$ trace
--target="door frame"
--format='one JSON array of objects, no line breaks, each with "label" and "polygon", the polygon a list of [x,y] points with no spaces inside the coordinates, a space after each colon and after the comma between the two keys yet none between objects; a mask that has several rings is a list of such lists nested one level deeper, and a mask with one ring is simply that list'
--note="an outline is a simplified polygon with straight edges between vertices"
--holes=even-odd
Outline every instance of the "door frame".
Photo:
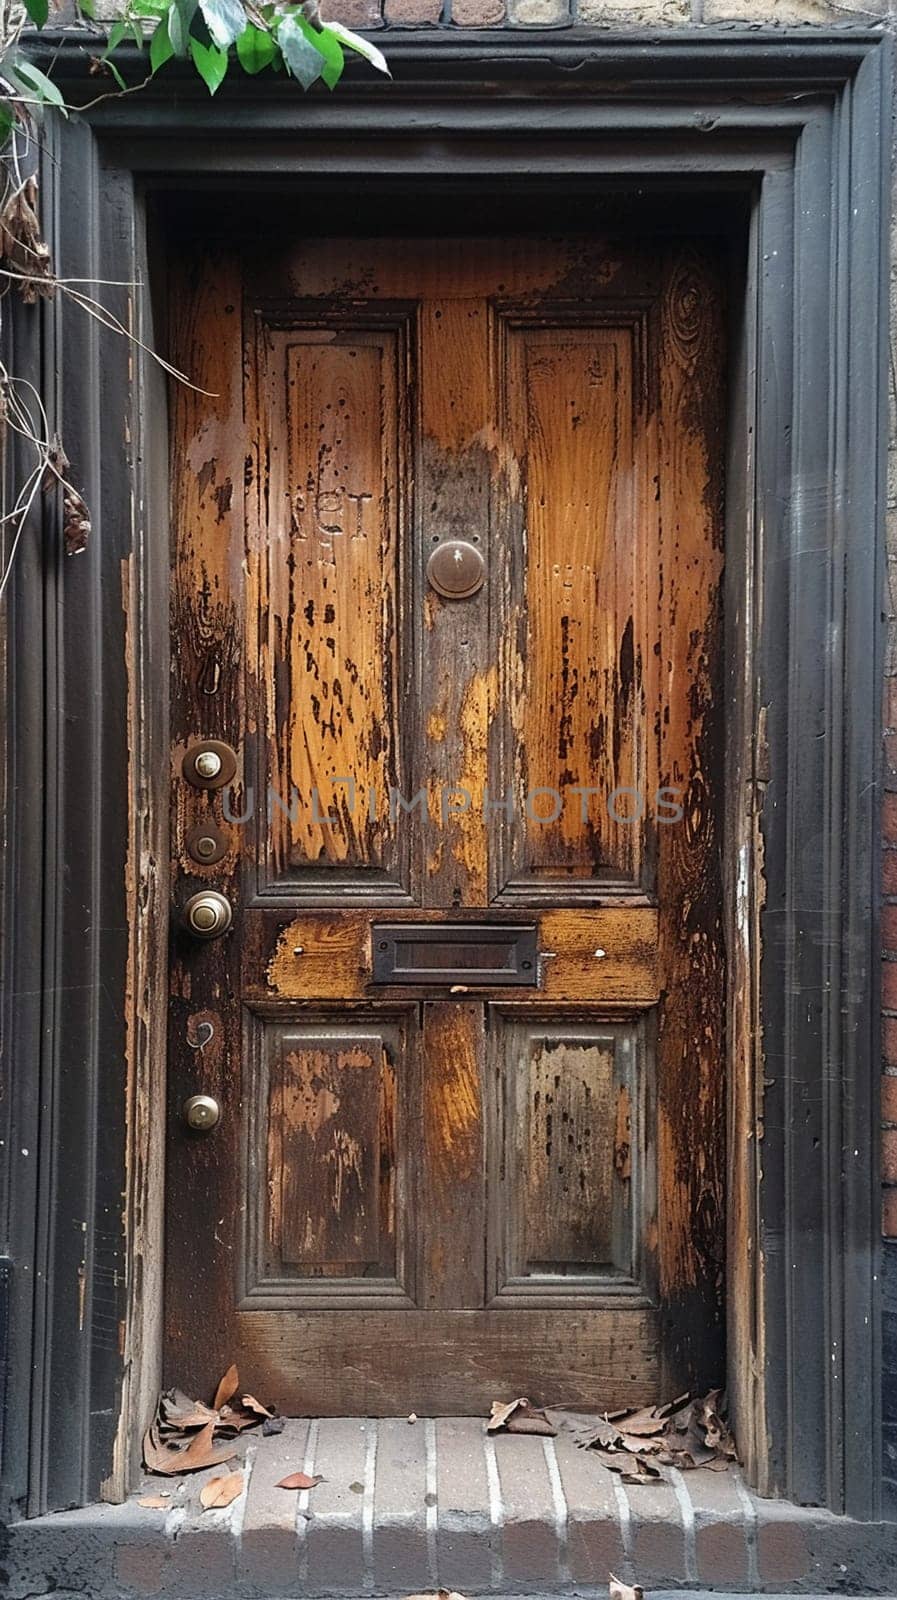
[{"label": "door frame", "polygon": [[[257,186],[275,178],[314,189],[340,178],[404,185],[563,176],[582,190],[657,182],[701,195],[728,184],[750,197],[747,260],[733,342],[728,461],[726,614],[727,779],[726,916],[729,971],[729,1388],[748,1477],[757,1488],[870,1519],[880,1514],[878,1055],[878,809],[885,458],[891,38],[877,30],[679,30],[654,35],[573,29],[560,33],[401,32],[387,36],[395,83],[375,83],[360,63],[331,98],[272,81],[228,85],[214,103],[186,76],[96,107],[47,132],[42,191],[57,260],[67,275],[148,283],[152,195],[169,188]],[[152,362],[57,299],[14,314],[14,371],[40,376],[95,518],[88,554],[59,558],[58,507],[40,506],[19,555],[10,621],[12,839],[5,957],[13,1047],[10,1145],[38,1155],[11,1187],[10,1321],[4,1475],[5,1503],[21,1515],[127,1492],[159,1375],[167,886],[167,492],[164,379]],[[69,102],[97,95],[77,40],[44,35]],[[110,289],[119,316],[152,341],[150,296]]]}]

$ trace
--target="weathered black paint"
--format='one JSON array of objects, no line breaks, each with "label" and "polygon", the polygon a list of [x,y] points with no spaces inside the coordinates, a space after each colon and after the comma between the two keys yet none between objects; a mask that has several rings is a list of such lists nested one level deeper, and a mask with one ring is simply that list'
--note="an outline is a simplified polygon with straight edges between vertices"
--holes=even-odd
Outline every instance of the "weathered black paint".
[{"label": "weathered black paint", "polygon": [[[880,1430],[876,1124],[878,699],[884,370],[883,304],[890,41],[875,31],[605,34],[572,30],[562,34],[398,36],[391,40],[392,87],[352,69],[338,95],[301,97],[289,83],[228,84],[213,105],[193,79],[166,73],[156,91],[106,103],[56,133],[42,183],[57,254],[67,273],[128,279],[141,255],[139,190],[226,186],[231,209],[240,182],[308,185],[388,181],[412,197],[416,185],[568,181],[587,194],[607,184],[736,185],[753,195],[755,255],[744,314],[757,344],[738,405],[762,577],[758,704],[769,709],[762,1012],[768,1062],[758,1224],[766,1271],[757,1285],[766,1336],[765,1389],[772,1487],[866,1517],[878,1511]],[[121,1375],[115,1337],[125,1301],[119,1272],[124,1155],[125,814],[127,745],[120,563],[146,526],[165,538],[166,507],[130,497],[150,421],[130,380],[130,353],[58,303],[16,317],[19,370],[40,374],[96,517],[90,553],[62,565],[52,513],[21,552],[13,613],[15,846],[8,879],[7,1004],[13,1012],[13,1148],[40,1152],[9,1189],[15,1279],[10,1373],[22,1402],[4,1462],[5,1497],[21,1513],[93,1497],[108,1464]],[[60,51],[68,99],[96,95],[76,45],[50,36],[43,48]],[[746,529],[729,525],[731,559]]]}]

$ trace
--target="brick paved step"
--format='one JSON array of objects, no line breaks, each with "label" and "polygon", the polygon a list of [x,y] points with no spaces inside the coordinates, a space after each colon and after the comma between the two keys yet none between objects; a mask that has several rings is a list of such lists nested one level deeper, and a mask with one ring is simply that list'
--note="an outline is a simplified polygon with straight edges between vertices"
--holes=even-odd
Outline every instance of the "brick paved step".
[{"label": "brick paved step", "polygon": [[[148,1479],[125,1506],[98,1506],[18,1524],[10,1532],[6,1558],[0,1557],[0,1594],[16,1600],[53,1592],[53,1600],[87,1595],[100,1600],[298,1600],[303,1597],[399,1596],[446,1587],[470,1596],[574,1595],[606,1592],[609,1571],[654,1591],[713,1590],[786,1594],[897,1594],[897,1524],[867,1525],[751,1495],[737,1472],[671,1472],[668,1482],[626,1486],[564,1433],[555,1439],[485,1433],[482,1419],[343,1419],[290,1420],[281,1435],[244,1441],[247,1486],[227,1509],[203,1512],[197,1497],[210,1472],[181,1480]],[[323,1475],[324,1481],[308,1492],[277,1489],[277,1480],[295,1469]],[[171,1490],[171,1510],[149,1510],[136,1504],[140,1494]]]}]

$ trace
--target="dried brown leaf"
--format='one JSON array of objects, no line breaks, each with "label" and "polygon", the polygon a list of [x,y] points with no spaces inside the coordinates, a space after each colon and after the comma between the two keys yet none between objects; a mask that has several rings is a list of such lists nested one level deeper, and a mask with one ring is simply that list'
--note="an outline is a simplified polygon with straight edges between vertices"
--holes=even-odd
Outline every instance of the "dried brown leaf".
[{"label": "dried brown leaf", "polygon": [[662,1432],[666,1424],[667,1414],[665,1409],[651,1406],[624,1415],[619,1424],[621,1433],[628,1435],[649,1436]]},{"label": "dried brown leaf", "polygon": [[616,1424],[605,1418],[592,1419],[590,1426],[577,1435],[577,1443],[584,1448],[601,1448],[606,1449],[616,1447],[619,1440],[619,1432]]},{"label": "dried brown leaf", "polygon": [[242,1492],[244,1479],[242,1471],[237,1471],[228,1475],[210,1479],[200,1490],[200,1499],[203,1509],[222,1508],[232,1503]]},{"label": "dried brown leaf", "polygon": [[491,1406],[490,1417],[486,1425],[486,1432],[496,1432],[507,1425],[509,1419],[521,1405],[528,1405],[528,1401],[523,1398],[518,1398],[506,1403],[493,1401]]},{"label": "dried brown leaf", "polygon": [[232,1364],[219,1382],[213,1403],[213,1410],[218,1411],[232,1400],[239,1386],[239,1378],[237,1366]]},{"label": "dried brown leaf", "polygon": [[215,1422],[211,1421],[194,1434],[187,1448],[175,1448],[163,1442],[154,1423],[148,1430],[144,1438],[144,1461],[147,1469],[156,1474],[173,1475],[221,1465],[233,1458],[233,1448],[226,1446],[216,1451],[213,1442]]},{"label": "dried brown leaf", "polygon": [[273,1414],[272,1409],[264,1406],[253,1395],[247,1394],[242,1396],[241,1404],[243,1408],[252,1412],[261,1419],[266,1418],[270,1418]]},{"label": "dried brown leaf", "polygon": [[193,1400],[180,1390],[171,1390],[162,1395],[159,1402],[159,1421],[162,1429],[172,1431],[191,1430],[203,1427],[216,1418],[216,1412],[199,1401]]},{"label": "dried brown leaf", "polygon": [[277,1483],[276,1487],[291,1490],[299,1490],[312,1489],[323,1480],[322,1475],[318,1474],[311,1476],[300,1470],[289,1475]]},{"label": "dried brown leaf", "polygon": [[143,1508],[154,1509],[169,1509],[171,1501],[170,1495],[147,1495],[138,1499],[138,1505]]},{"label": "dried brown leaf", "polygon": [[613,1575],[609,1573],[609,1600],[644,1600],[644,1592],[642,1587],[638,1585],[627,1585]]}]

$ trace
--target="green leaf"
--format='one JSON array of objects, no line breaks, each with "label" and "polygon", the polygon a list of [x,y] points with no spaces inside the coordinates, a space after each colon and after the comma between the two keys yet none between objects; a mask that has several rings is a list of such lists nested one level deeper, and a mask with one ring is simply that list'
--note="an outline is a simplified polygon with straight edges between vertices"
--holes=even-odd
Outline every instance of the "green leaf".
[{"label": "green leaf", "polygon": [[49,13],[49,0],[23,0],[24,8],[30,21],[39,29],[43,28],[47,21]]},{"label": "green leaf", "polygon": [[248,24],[246,13],[240,0],[199,0],[199,6],[213,41],[221,49],[226,50],[245,30]]},{"label": "green leaf", "polygon": [[214,45],[206,46],[191,36],[189,43],[190,53],[198,72],[209,90],[210,94],[214,95],[224,79],[228,66],[228,54],[226,50],[219,49]]},{"label": "green leaf", "polygon": [[77,10],[79,14],[85,17],[89,20],[95,20],[95,7],[94,0],[77,0]]},{"label": "green leaf", "polygon": [[321,76],[328,88],[333,89],[341,77],[345,63],[345,58],[341,43],[327,25],[320,29],[313,27],[305,18],[299,17],[298,20],[307,39],[324,56],[325,66]]},{"label": "green leaf", "polygon": [[35,94],[41,103],[47,103],[64,110],[65,108],[63,96],[57,86],[27,58],[19,57],[15,61],[13,70],[21,83]]},{"label": "green leaf", "polygon": [[14,123],[14,113],[9,103],[5,101],[0,101],[0,151],[4,147],[12,131]]},{"label": "green leaf", "polygon": [[109,31],[107,38],[106,52],[107,56],[117,48],[128,34],[130,30],[128,22],[120,19],[113,24]]},{"label": "green leaf", "polygon": [[331,22],[326,23],[326,30],[333,34],[347,46],[361,55],[367,60],[379,71],[391,77],[391,73],[387,62],[381,51],[370,42],[338,22]]},{"label": "green leaf", "polygon": [[282,19],[277,30],[277,40],[288,70],[302,85],[307,90],[324,74],[324,56],[307,38],[300,19],[287,15]]},{"label": "green leaf", "polygon": [[197,0],[174,0],[167,14],[167,29],[174,53],[182,58],[188,55],[190,27],[197,8]]},{"label": "green leaf", "polygon": [[277,52],[275,41],[269,32],[249,25],[237,39],[236,44],[237,57],[244,70],[251,75],[255,75],[271,65]]},{"label": "green leaf", "polygon": [[150,46],[150,62],[151,70],[154,74],[169,60],[174,56],[174,48],[165,25],[161,21],[152,34]]}]

